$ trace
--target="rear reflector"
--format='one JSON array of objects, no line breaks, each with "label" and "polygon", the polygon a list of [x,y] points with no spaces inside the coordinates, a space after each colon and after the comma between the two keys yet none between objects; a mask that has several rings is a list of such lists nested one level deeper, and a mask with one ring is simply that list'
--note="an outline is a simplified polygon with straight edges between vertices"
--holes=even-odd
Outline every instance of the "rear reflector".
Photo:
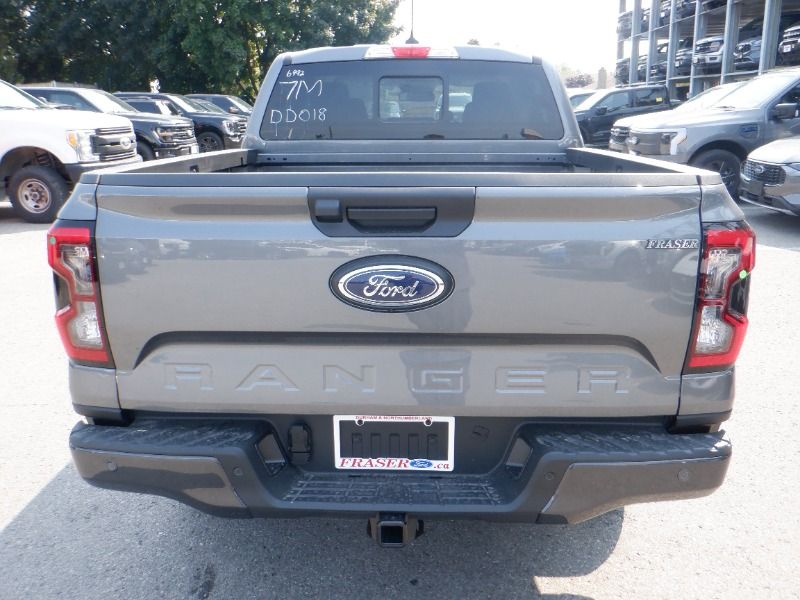
[{"label": "rear reflector", "polygon": [[427,58],[460,58],[455,48],[435,48],[427,46],[411,45],[402,45],[400,46],[372,46],[367,49],[364,58],[367,59],[390,58],[410,58],[414,59]]},{"label": "rear reflector", "polygon": [[113,367],[103,326],[91,228],[84,225],[74,225],[59,221],[52,226],[47,235],[48,261],[55,274],[57,309],[55,318],[62,342],[69,357],[76,362]]},{"label": "rear reflector", "polygon": [[739,353],[746,333],[748,322],[746,315],[750,275],[755,263],[755,234],[745,222],[737,222],[725,224],[712,224],[706,227],[704,234],[704,248],[700,272],[699,291],[693,340],[686,367],[695,370],[711,370],[729,367],[734,363]]}]

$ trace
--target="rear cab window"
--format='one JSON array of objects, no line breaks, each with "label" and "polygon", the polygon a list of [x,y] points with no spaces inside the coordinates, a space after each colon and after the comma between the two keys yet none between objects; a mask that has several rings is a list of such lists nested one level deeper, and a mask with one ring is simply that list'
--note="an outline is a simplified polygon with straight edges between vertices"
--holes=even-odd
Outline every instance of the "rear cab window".
[{"label": "rear cab window", "polygon": [[559,140],[564,134],[562,121],[550,84],[542,67],[535,64],[492,61],[434,59],[377,60],[323,62],[284,66],[270,97],[260,130],[264,140],[515,140],[530,139]]}]

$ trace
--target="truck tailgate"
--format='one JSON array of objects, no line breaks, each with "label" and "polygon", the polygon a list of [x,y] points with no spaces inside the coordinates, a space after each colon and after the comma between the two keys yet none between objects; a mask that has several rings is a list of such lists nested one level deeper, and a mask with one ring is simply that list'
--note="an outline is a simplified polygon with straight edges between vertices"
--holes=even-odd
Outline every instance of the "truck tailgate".
[{"label": "truck tailgate", "polygon": [[[121,408],[186,412],[344,414],[416,414],[572,417],[673,415],[678,411],[681,372],[692,326],[699,248],[647,248],[649,240],[700,240],[699,186],[621,187],[577,187],[514,186],[463,186],[476,199],[473,222],[456,237],[327,237],[311,221],[308,198],[313,188],[298,186],[210,187],[135,187],[99,185],[96,237],[105,323],[117,372]],[[328,289],[332,272],[355,258],[389,254],[417,257],[439,264],[453,274],[454,292],[443,303],[415,312],[368,312],[342,302]],[[408,183],[397,192],[415,188],[414,173],[407,173]]]}]

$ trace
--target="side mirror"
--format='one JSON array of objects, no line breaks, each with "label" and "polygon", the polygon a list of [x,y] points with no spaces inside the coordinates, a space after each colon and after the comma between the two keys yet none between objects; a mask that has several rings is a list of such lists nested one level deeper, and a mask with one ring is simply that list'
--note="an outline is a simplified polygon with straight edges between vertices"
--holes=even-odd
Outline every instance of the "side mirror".
[{"label": "side mirror", "polygon": [[234,106],[232,106],[228,108],[228,112],[232,114],[238,114],[241,112],[240,109]]},{"label": "side mirror", "polygon": [[595,110],[595,114],[599,116],[600,116],[604,115],[608,113],[608,108],[604,106],[600,106],[602,107],[597,107]]},{"label": "side mirror", "polygon": [[797,115],[798,105],[794,103],[782,103],[774,106],[770,113],[771,118],[777,120],[787,120],[796,118]]}]

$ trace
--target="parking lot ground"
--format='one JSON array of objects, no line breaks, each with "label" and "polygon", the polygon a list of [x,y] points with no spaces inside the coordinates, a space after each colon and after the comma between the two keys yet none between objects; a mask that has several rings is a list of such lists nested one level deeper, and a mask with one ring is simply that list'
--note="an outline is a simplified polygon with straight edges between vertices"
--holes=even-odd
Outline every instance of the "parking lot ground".
[{"label": "parking lot ground", "polygon": [[426,522],[426,534],[404,550],[382,550],[367,538],[362,520],[318,519],[290,520],[227,520],[207,516],[167,499],[99,490],[82,483],[71,464],[65,439],[77,418],[70,410],[65,359],[52,322],[52,284],[45,253],[44,226],[29,225],[14,218],[8,205],[0,203],[0,266],[2,328],[0,338],[0,599],[219,598],[497,598],[788,599],[800,596],[797,566],[800,561],[800,449],[797,364],[800,359],[800,221],[753,207],[744,208],[759,238],[750,309],[751,326],[738,366],[737,405],[727,428],[734,442],[734,458],[725,485],[711,497],[690,501],[632,506],[573,527],[446,521]]}]

